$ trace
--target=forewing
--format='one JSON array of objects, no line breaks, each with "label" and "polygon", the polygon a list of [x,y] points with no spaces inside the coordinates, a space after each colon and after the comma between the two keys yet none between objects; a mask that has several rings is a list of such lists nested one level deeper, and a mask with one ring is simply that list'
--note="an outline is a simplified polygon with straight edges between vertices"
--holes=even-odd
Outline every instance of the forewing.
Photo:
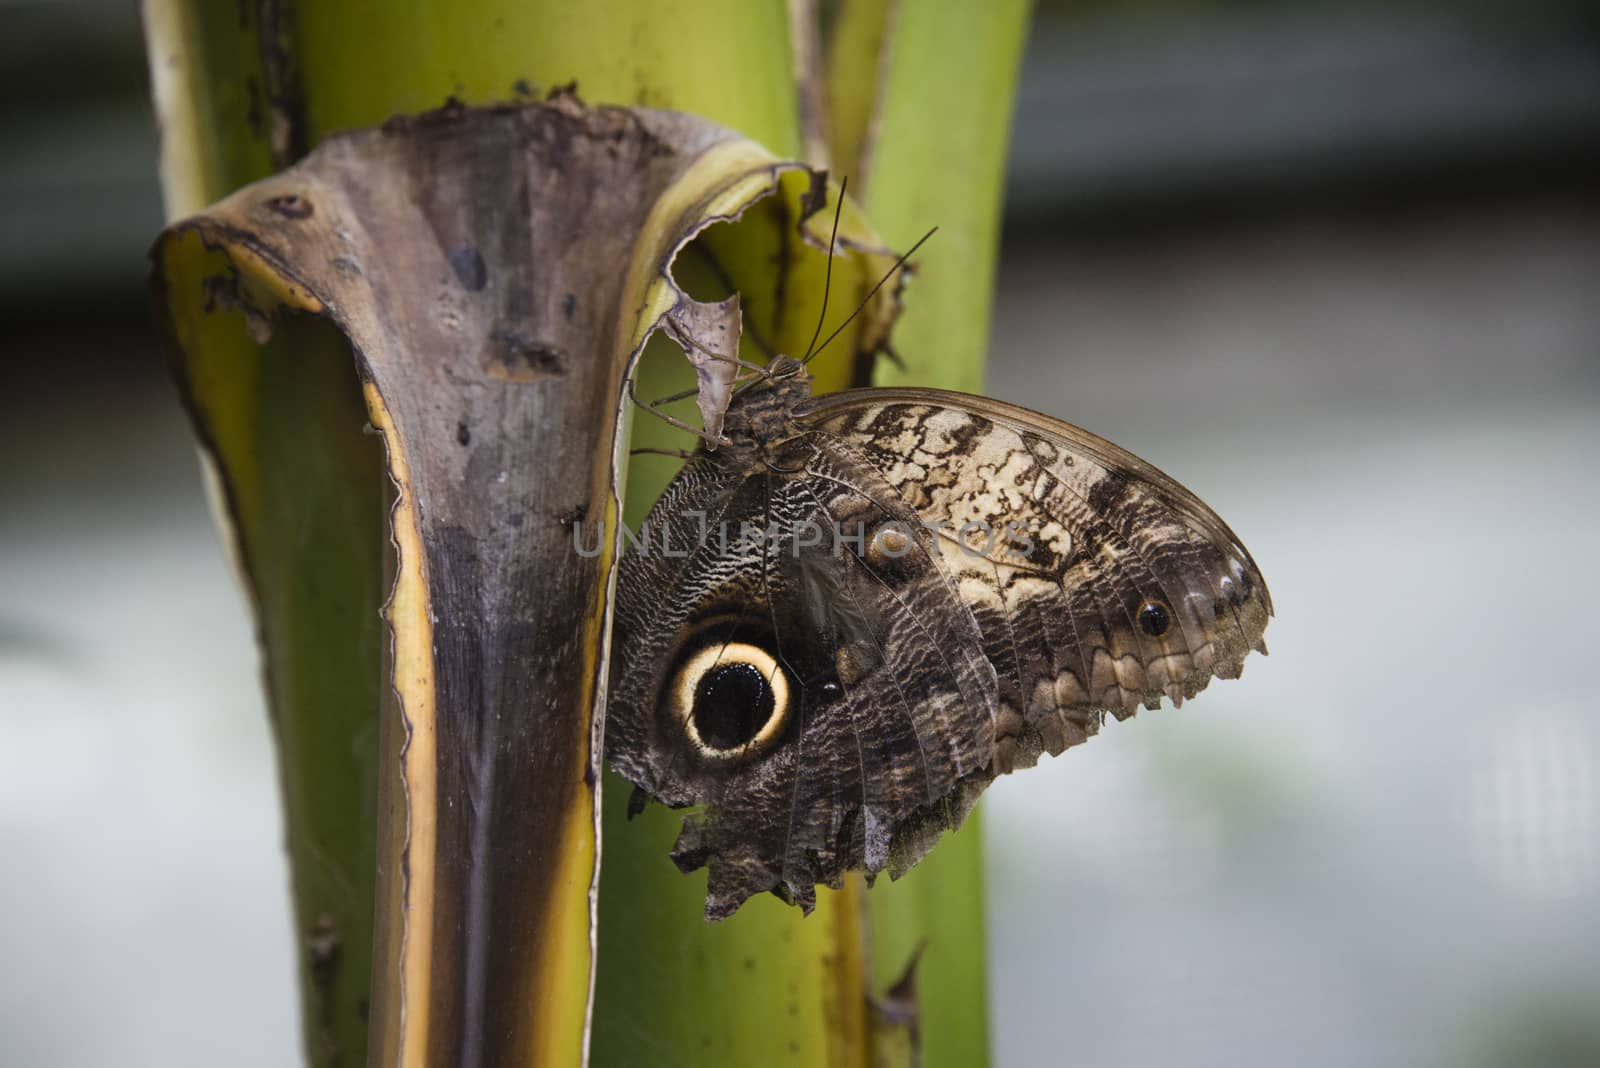
[{"label": "forewing", "polygon": [[1033,764],[1041,750],[1054,754],[1095,734],[1107,711],[1121,718],[1170,696],[1175,704],[1203,689],[1212,677],[1237,678],[1250,649],[1264,651],[1263,634],[1272,609],[1269,593],[1250,554],[1217,515],[1195,495],[1153,466],[1087,431],[1002,402],[937,390],[867,389],[817,397],[804,408],[803,424],[853,444],[921,519],[939,529],[944,561],[983,633],[983,647],[998,672],[1000,701],[994,773]]}]

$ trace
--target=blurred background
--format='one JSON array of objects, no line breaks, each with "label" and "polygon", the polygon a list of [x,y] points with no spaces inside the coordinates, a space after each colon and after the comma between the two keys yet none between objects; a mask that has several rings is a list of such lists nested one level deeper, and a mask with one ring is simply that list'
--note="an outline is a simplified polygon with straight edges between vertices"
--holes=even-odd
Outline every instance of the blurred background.
[{"label": "blurred background", "polygon": [[[1251,546],[1280,613],[1267,635],[1272,655],[1180,711],[1149,712],[987,794],[991,1023],[997,1065],[1598,1065],[1600,1054],[1600,730],[1591,702],[1600,456],[1600,15],[1589,5],[1548,3],[1158,2],[1045,3],[1022,74],[991,365],[991,392],[1089,427],[1160,465],[1211,502]],[[0,1061],[10,1064],[283,1065],[299,1060],[290,924],[273,758],[245,607],[210,526],[188,430],[155,350],[146,307],[144,249],[162,224],[138,13],[124,2],[0,0],[0,675]]]}]

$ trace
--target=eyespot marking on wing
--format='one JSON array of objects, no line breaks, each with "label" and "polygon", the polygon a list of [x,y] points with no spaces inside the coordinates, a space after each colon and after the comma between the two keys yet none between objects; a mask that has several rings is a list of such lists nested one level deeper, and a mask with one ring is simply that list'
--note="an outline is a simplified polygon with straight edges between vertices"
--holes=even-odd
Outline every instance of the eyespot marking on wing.
[{"label": "eyespot marking on wing", "polygon": [[790,719],[792,704],[788,675],[769,651],[749,642],[709,642],[690,655],[677,668],[667,694],[669,713],[674,721],[680,723],[687,739],[702,757],[717,762],[741,762],[769,750],[781,736]]}]

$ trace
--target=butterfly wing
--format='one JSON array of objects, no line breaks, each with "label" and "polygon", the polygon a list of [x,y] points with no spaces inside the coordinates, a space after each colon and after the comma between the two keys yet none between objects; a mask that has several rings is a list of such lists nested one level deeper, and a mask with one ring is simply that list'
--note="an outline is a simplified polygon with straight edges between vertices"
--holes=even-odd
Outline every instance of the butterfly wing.
[{"label": "butterfly wing", "polygon": [[801,424],[852,444],[923,522],[936,526],[945,563],[977,620],[986,654],[997,670],[1000,700],[993,774],[1033,765],[1041,751],[1056,754],[1096,733],[1107,711],[1121,719],[1168,696],[1177,704],[1204,688],[1212,677],[1237,678],[1250,649],[1265,652],[1263,634],[1272,610],[1270,595],[1249,552],[1220,518],[1192,493],[1145,461],[1080,428],[1002,402],[932,389],[862,389],[817,397],[802,406]]},{"label": "butterfly wing", "polygon": [[810,433],[784,444],[763,463],[726,448],[692,458],[652,510],[643,527],[646,538],[624,554],[618,584],[612,683],[605,745],[611,766],[647,794],[672,806],[704,806],[688,818],[672,856],[684,870],[709,867],[707,917],[723,918],[751,895],[770,889],[810,910],[816,883],[839,885],[845,871],[907,868],[941,829],[959,822],[977,794],[966,787],[975,778],[986,781],[995,745],[997,682],[977,628],[930,533],[853,446]]}]

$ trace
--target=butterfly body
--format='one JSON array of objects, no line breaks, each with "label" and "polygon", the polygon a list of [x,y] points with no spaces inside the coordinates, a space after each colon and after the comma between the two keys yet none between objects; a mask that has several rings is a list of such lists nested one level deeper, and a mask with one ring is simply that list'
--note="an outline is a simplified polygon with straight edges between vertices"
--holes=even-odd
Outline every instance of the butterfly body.
[{"label": "butterfly body", "polygon": [[1085,431],[1014,406],[946,391],[866,389],[814,397],[801,364],[780,356],[759,384],[733,398],[719,448],[699,450],[665,491],[621,565],[606,748],[611,765],[647,795],[672,806],[704,806],[688,819],[672,855],[684,870],[709,866],[707,916],[718,919],[767,889],[810,909],[816,884],[838,885],[847,870],[900,873],[923,856],[941,831],[958,824],[992,778],[1089,738],[1105,716],[1194,695],[1213,677],[1235,677],[1266,627],[1271,602],[1250,555],[1208,507],[1158,470]]}]

